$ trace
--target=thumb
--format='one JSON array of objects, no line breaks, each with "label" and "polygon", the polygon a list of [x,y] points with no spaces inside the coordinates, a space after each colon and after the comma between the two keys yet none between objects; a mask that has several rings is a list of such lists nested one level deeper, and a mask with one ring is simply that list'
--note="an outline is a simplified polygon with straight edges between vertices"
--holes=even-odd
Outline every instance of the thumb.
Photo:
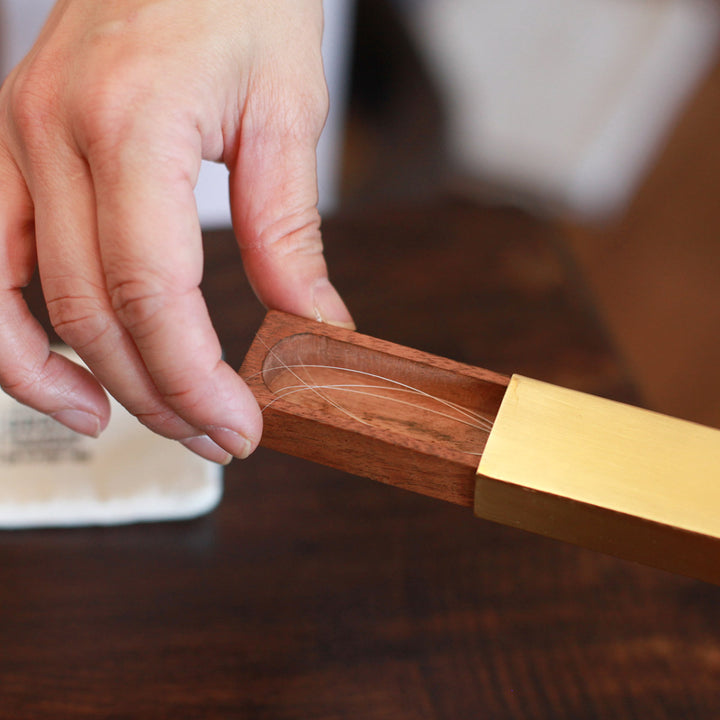
[{"label": "thumb", "polygon": [[294,123],[287,131],[277,125],[278,121],[287,120],[288,114],[276,116],[257,133],[248,132],[248,123],[243,123],[243,136],[235,164],[230,173],[230,192],[233,221],[241,250],[246,274],[256,294],[265,306],[336,325],[353,328],[354,324],[346,306],[329,280],[323,250],[317,201],[316,143],[324,117],[324,110],[317,129],[305,116],[305,122]]}]

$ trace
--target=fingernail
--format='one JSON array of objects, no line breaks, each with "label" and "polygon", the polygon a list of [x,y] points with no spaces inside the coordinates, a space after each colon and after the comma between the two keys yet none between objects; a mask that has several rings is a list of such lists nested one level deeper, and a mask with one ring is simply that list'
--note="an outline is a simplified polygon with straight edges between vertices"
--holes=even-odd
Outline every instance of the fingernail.
[{"label": "fingernail", "polygon": [[221,465],[228,465],[232,459],[232,455],[224,450],[219,446],[208,436],[196,436],[189,438],[183,439],[179,441],[182,445],[196,454],[203,458]]},{"label": "fingernail", "polygon": [[245,459],[252,453],[252,443],[244,436],[228,428],[216,427],[212,428],[207,428],[207,432],[218,445],[235,457],[239,459]]},{"label": "fingernail", "polygon": [[312,290],[313,294],[313,308],[315,317],[318,321],[347,329],[355,330],[355,325],[345,305],[337,291],[327,278],[323,278],[315,282]]},{"label": "fingernail", "polygon": [[63,425],[76,432],[93,437],[97,438],[101,431],[101,421],[97,416],[91,413],[74,409],[65,409],[51,414],[51,417]]}]

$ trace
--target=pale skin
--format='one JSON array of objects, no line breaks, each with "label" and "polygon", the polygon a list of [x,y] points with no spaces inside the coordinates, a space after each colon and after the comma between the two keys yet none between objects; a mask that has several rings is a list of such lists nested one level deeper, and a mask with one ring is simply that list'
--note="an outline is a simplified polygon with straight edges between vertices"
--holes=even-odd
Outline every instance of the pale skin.
[{"label": "pale skin", "polygon": [[[103,386],[149,428],[218,463],[249,455],[259,442],[262,426],[261,412],[246,385],[224,361],[199,288],[202,271],[201,235],[193,193],[202,157],[229,166],[232,218],[247,276],[265,306],[351,327],[349,312],[327,278],[318,217],[315,148],[328,108],[321,56],[322,0],[59,0],[33,50],[0,87],[0,385],[9,394],[79,432],[97,436],[108,423],[110,410]],[[21,292],[37,265],[52,323],[62,339],[77,351],[93,374],[49,351],[48,338],[25,304]]]}]

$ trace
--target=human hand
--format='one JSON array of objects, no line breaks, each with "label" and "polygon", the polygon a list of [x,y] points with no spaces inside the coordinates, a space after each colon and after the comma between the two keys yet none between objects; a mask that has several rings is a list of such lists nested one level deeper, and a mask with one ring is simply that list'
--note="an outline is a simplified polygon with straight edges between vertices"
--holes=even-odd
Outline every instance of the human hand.
[{"label": "human hand", "polygon": [[[339,324],[352,324],[347,310],[327,278],[316,207],[315,146],[325,118],[327,101],[320,51],[322,28],[321,0],[126,0],[111,3],[94,0],[59,0],[33,49],[0,89],[0,384],[9,394],[78,431],[95,436],[107,425],[110,409],[101,384],[148,427],[219,463],[249,454],[259,441],[263,421],[253,396],[235,371],[221,360],[221,349],[199,289],[202,271],[201,235],[193,193],[202,158],[225,162],[229,168],[232,217],[248,277],[260,300],[270,307]],[[47,337],[24,303],[20,289],[28,283],[37,263],[52,324],[61,338],[81,355],[93,374],[50,351]]]}]

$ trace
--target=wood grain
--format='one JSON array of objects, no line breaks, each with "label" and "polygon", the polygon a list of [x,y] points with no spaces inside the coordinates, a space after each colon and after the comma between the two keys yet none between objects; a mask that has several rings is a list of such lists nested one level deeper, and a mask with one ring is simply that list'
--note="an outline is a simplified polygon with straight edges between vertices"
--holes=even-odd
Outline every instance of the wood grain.
[{"label": "wood grain", "polygon": [[[263,446],[308,460],[468,507],[473,505],[477,465],[508,382],[508,377],[368,336],[278,312],[269,312],[240,370],[264,411]],[[485,425],[472,413],[478,413],[489,426]]]}]

